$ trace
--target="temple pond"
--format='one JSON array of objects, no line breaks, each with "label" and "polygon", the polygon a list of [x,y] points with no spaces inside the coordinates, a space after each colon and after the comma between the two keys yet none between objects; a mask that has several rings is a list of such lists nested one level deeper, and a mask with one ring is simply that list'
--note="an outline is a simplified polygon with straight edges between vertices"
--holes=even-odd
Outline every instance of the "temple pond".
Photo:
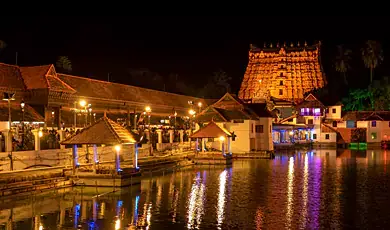
[{"label": "temple pond", "polygon": [[135,186],[112,193],[110,189],[79,187],[53,191],[21,199],[3,199],[0,203],[0,229],[136,229],[136,226],[147,229],[270,229],[312,229],[387,228],[390,217],[390,169],[390,152],[376,151],[354,152],[347,151],[340,154],[330,150],[326,151],[300,152],[277,154],[275,160],[236,160],[231,168],[205,166],[185,169],[171,174],[144,178],[140,186]]}]

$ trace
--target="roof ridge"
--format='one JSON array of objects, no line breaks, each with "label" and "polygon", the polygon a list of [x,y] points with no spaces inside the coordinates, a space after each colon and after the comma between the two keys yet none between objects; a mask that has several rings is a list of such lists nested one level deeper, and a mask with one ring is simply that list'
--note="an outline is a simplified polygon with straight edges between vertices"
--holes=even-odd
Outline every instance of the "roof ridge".
[{"label": "roof ridge", "polygon": [[100,80],[86,77],[71,75],[62,73],[58,73],[58,75],[62,75],[70,77],[78,78],[83,79],[94,81],[109,84],[116,84],[125,86],[132,87],[144,90],[146,90],[163,93],[171,95],[175,95],[184,96],[192,99],[203,100],[203,102],[205,102],[204,98],[200,98],[186,95],[178,94],[175,93],[162,91],[153,89],[147,88],[131,85],[121,83],[104,81],[105,80]]},{"label": "roof ridge", "polygon": [[0,62],[0,65],[12,66],[13,67],[20,68],[20,66],[11,64],[3,63]]},{"label": "roof ridge", "polygon": [[120,144],[121,143],[122,143],[120,136],[118,135],[113,126],[114,125],[110,123],[113,122],[115,125],[114,121],[113,121],[106,116],[104,116],[103,119],[105,123],[109,126],[109,129],[114,135]]}]

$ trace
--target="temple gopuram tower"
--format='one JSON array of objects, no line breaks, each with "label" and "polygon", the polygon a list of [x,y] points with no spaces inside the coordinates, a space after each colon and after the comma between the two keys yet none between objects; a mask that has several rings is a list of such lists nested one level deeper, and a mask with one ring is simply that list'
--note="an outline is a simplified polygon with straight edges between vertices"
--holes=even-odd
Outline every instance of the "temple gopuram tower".
[{"label": "temple gopuram tower", "polygon": [[326,78],[321,66],[320,50],[321,42],[309,47],[306,42],[302,47],[299,43],[288,46],[285,44],[280,47],[278,43],[275,47],[271,44],[263,48],[259,48],[252,45],[249,52],[249,61],[239,93],[239,98],[245,101],[254,103],[267,101],[272,97],[279,99],[287,100],[293,102],[298,102],[304,99],[304,94],[315,89],[324,87],[326,84]]}]

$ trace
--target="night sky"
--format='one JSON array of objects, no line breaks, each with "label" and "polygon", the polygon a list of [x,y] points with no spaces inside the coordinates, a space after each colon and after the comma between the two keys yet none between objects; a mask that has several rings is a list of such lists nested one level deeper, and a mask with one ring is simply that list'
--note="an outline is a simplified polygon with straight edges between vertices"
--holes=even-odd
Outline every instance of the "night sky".
[{"label": "night sky", "polygon": [[369,71],[365,69],[360,57],[360,48],[366,39],[375,39],[381,41],[384,49],[385,61],[376,72],[376,76],[383,75],[390,75],[390,42],[388,28],[389,18],[335,17],[306,17],[294,18],[290,17],[274,19],[274,17],[241,17],[237,18],[221,17],[129,17],[125,18],[65,17],[61,18],[45,17],[11,22],[7,21],[0,31],[0,40],[4,40],[9,45],[0,56],[0,62],[15,64],[15,52],[18,51],[18,65],[38,65],[55,63],[58,56],[69,56],[73,66],[73,75],[85,76],[106,80],[109,72],[111,73],[111,80],[120,83],[129,83],[127,72],[129,68],[146,68],[165,76],[171,73],[176,73],[190,83],[200,87],[205,84],[214,71],[221,69],[233,78],[232,85],[233,92],[237,92],[244,74],[248,58],[249,43],[254,43],[262,48],[264,41],[270,42],[299,41],[303,44],[306,39],[309,43],[320,39],[323,43],[323,64],[331,87],[337,87],[342,81],[332,68],[332,61],[338,44],[345,44],[354,50],[353,70],[348,76],[356,87],[364,85],[369,78]]}]

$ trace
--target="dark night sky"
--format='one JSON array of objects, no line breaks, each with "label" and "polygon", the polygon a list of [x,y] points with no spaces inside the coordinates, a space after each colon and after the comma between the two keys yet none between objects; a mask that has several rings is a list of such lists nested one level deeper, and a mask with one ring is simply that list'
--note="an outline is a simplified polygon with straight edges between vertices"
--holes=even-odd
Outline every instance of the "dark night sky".
[{"label": "dark night sky", "polygon": [[164,75],[171,73],[177,73],[190,83],[200,85],[205,84],[214,71],[221,69],[225,70],[233,79],[232,85],[234,92],[238,90],[247,63],[249,44],[254,43],[262,46],[264,41],[272,42],[281,41],[306,41],[323,40],[323,64],[328,77],[333,86],[338,84],[337,76],[333,73],[331,63],[335,50],[335,45],[344,43],[354,48],[356,69],[350,74],[350,78],[367,80],[368,72],[364,68],[359,55],[359,48],[366,39],[378,39],[383,43],[385,55],[385,61],[378,70],[377,75],[390,75],[390,58],[387,59],[389,39],[388,32],[388,18],[335,17],[322,17],[278,18],[276,22],[274,17],[235,18],[221,17],[201,17],[197,18],[169,17],[135,17],[121,18],[111,17],[107,18],[81,17],[49,18],[45,17],[14,22],[6,25],[0,31],[0,40],[4,40],[9,45],[0,58],[2,62],[14,64],[16,50],[19,55],[18,64],[23,65],[37,65],[55,63],[57,57],[61,55],[69,56],[72,62],[74,75],[87,76],[106,80],[108,71],[112,73],[113,82],[127,83],[126,69],[131,68],[146,68]]}]

